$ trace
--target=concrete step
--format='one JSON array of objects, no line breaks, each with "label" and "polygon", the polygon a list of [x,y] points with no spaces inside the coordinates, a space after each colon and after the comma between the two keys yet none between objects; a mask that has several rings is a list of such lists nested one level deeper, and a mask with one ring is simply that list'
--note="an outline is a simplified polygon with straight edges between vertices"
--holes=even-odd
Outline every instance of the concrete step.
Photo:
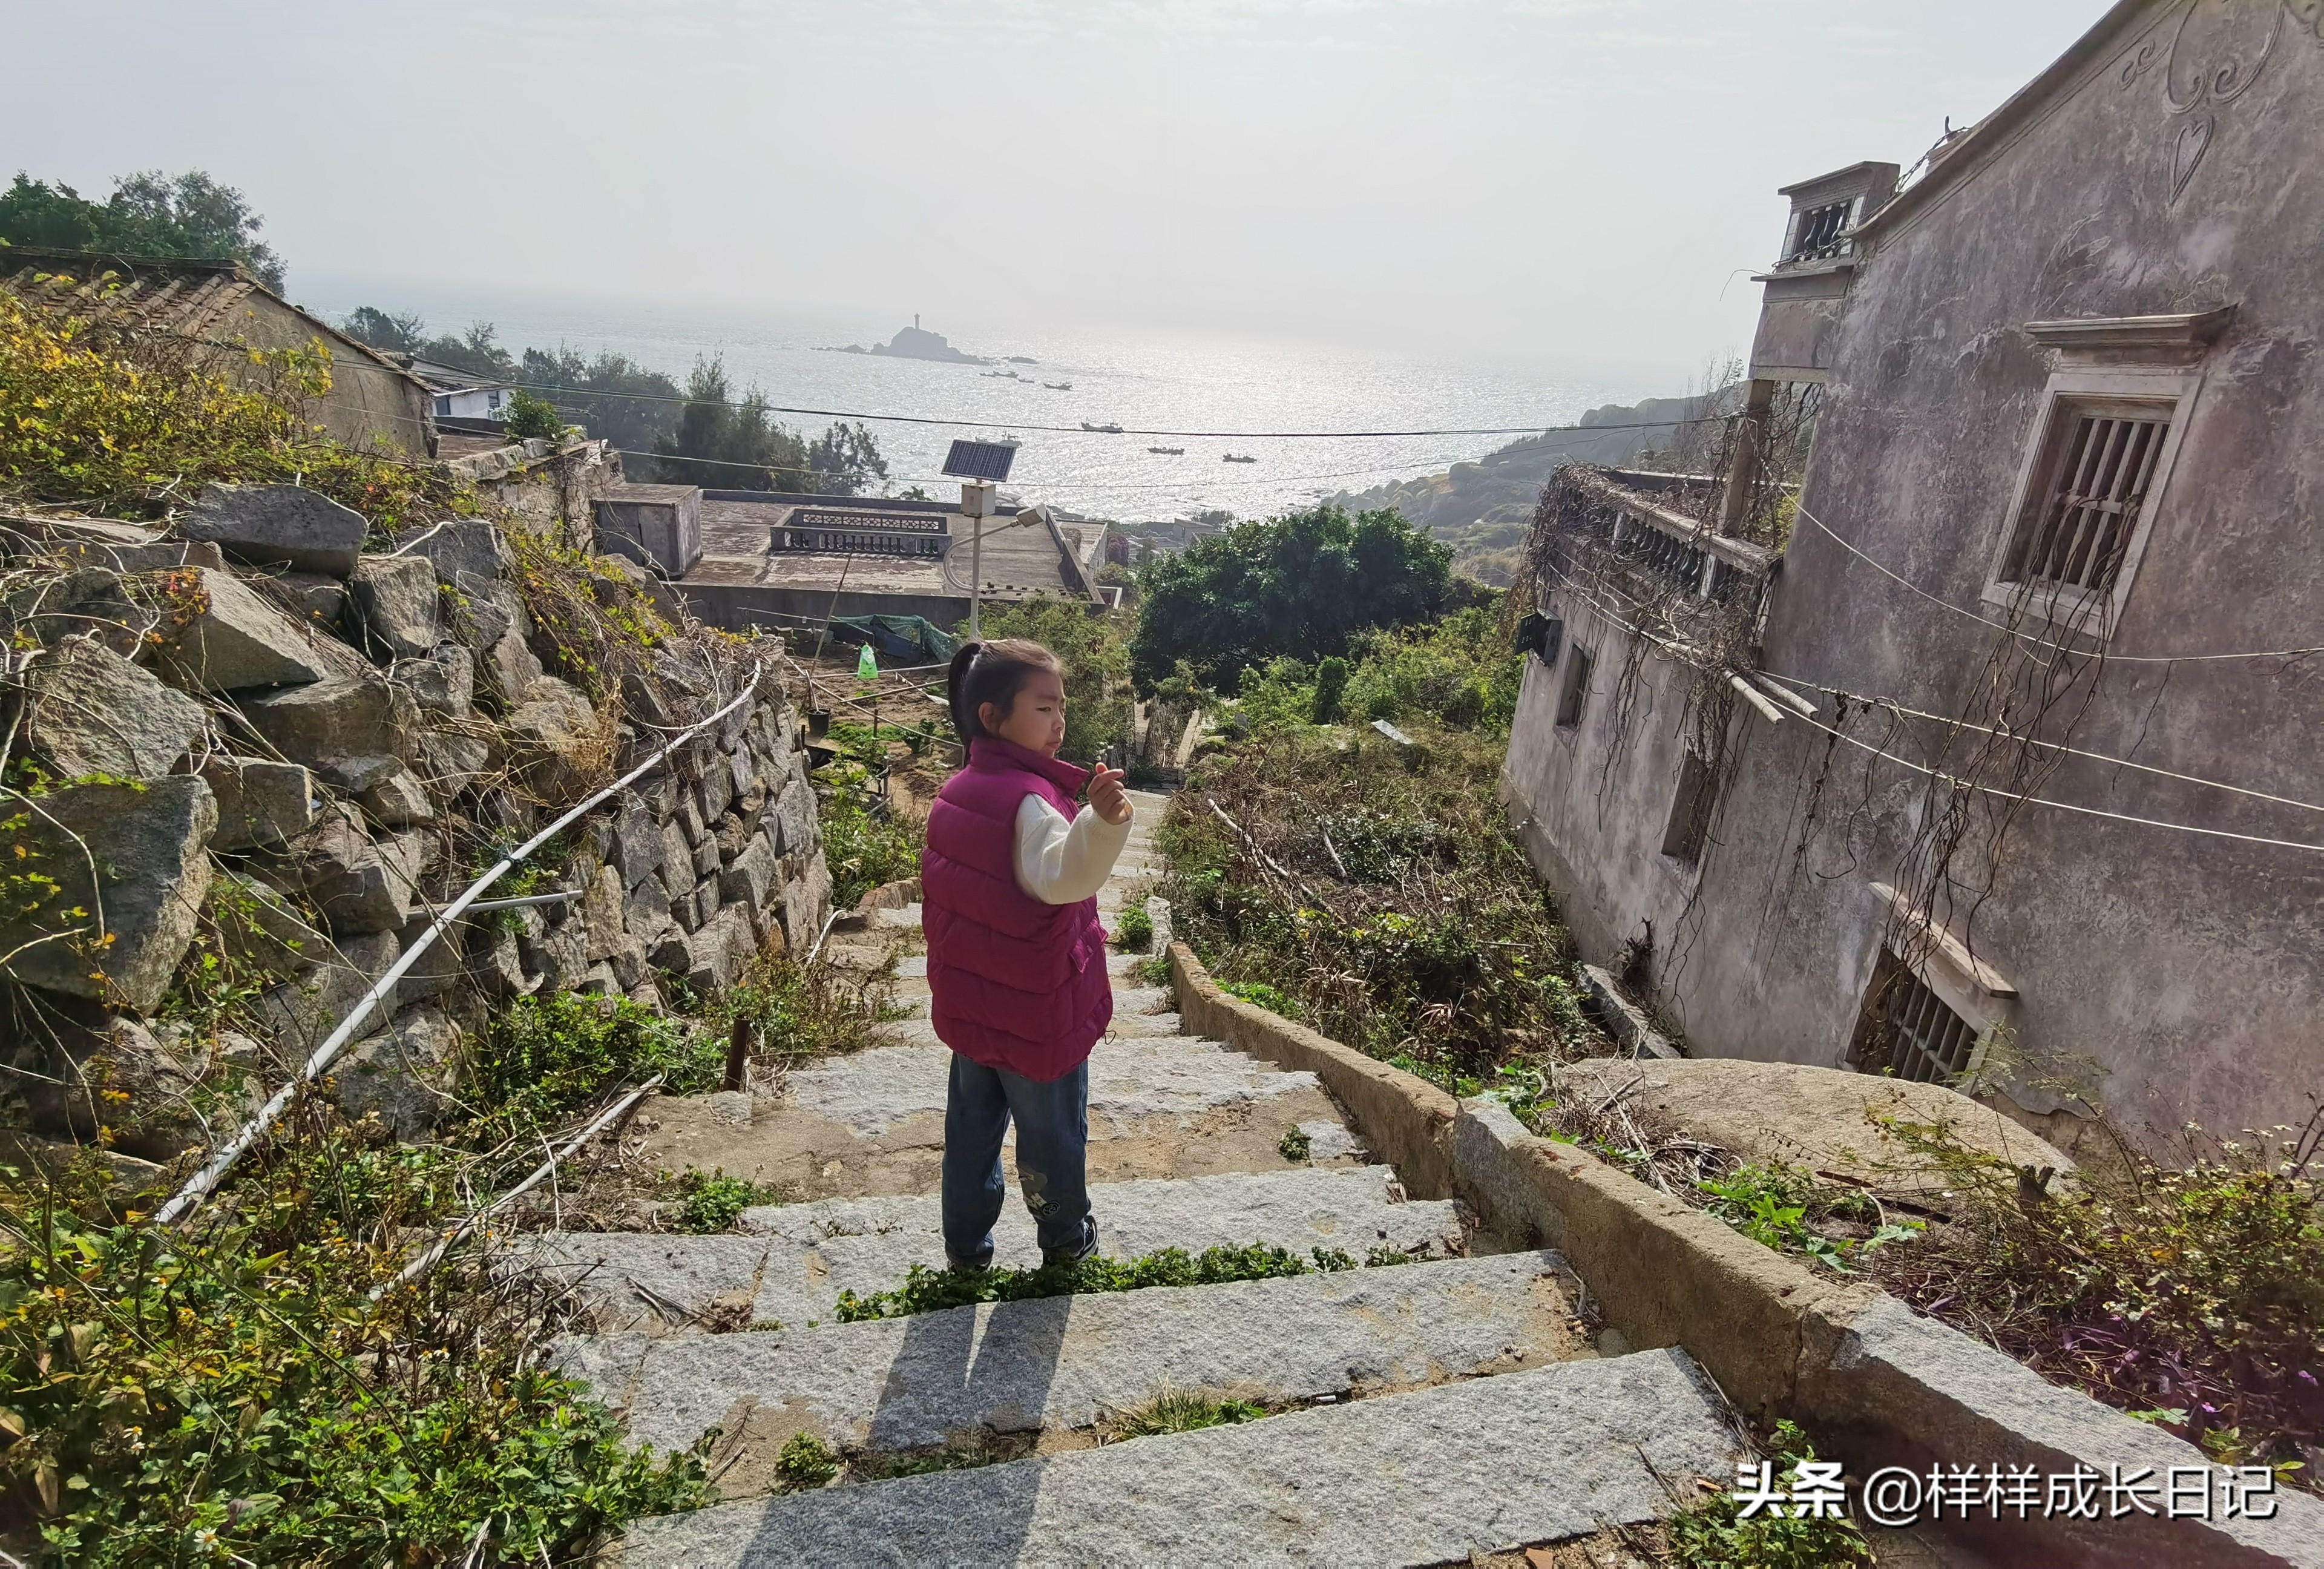
[{"label": "concrete step", "polygon": [[[1094,1136],[1103,1136],[1101,1122],[1117,1135],[1139,1120],[1160,1116],[1185,1117],[1213,1109],[1321,1090],[1314,1073],[1281,1070],[1218,1042],[1179,1035],[1172,1014],[1170,1030],[1096,1043],[1090,1059],[1089,1110]],[[953,1054],[931,1038],[924,1042],[881,1046],[788,1074],[784,1100],[798,1110],[851,1130],[858,1138],[877,1138],[918,1113],[943,1115]]]},{"label": "concrete step", "polygon": [[658,1337],[636,1334],[568,1337],[558,1350],[558,1364],[623,1411],[630,1438],[667,1451],[689,1446],[715,1423],[724,1428],[715,1458],[727,1498],[769,1490],[774,1456],[802,1430],[844,1452],[885,1452],[961,1443],[976,1434],[1082,1433],[1149,1403],[1162,1389],[1201,1390],[1279,1408],[1415,1388],[1591,1355],[1573,1321],[1571,1280],[1558,1254],[1543,1251],[1270,1279],[966,1306],[907,1318],[761,1333]]},{"label": "concrete step", "polygon": [[852,1487],[812,1491],[639,1521],[629,1529],[622,1561],[629,1569],[791,1564],[1128,1565],[1277,1562],[1377,1565],[1441,1565],[1656,1518],[1671,1509],[1671,1492],[1692,1498],[1696,1475],[1731,1483],[1735,1445],[1698,1371],[1673,1350],[1580,1361],[1296,1412],[1254,1422]]},{"label": "concrete step", "polygon": [[[748,1209],[742,1222],[754,1234],[680,1235],[636,1232],[542,1232],[523,1239],[513,1258],[570,1281],[601,1315],[601,1328],[673,1328],[672,1318],[718,1305],[745,1324],[774,1321],[793,1328],[830,1318],[843,1288],[863,1294],[899,1287],[913,1264],[944,1267],[940,1200],[934,1193],[825,1201]],[[1279,1245],[1305,1257],[1316,1246],[1339,1249],[1360,1260],[1376,1245],[1417,1255],[1449,1256],[1466,1250],[1461,1220],[1449,1201],[1404,1201],[1393,1173],[1383,1166],[1348,1166],[1098,1184],[1091,1188],[1103,1252],[1126,1259],[1176,1246],[1194,1254],[1212,1246]],[[1030,1218],[1012,1191],[996,1229],[996,1263],[1005,1267],[1038,1266],[1040,1254]]]}]

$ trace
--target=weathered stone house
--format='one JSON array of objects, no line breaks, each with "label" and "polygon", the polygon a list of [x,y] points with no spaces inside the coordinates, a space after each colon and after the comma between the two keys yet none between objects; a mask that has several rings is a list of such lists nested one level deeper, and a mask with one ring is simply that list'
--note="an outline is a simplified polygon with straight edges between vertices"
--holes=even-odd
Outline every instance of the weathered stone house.
[{"label": "weathered stone house", "polygon": [[[2074,1079],[2158,1145],[2188,1119],[2220,1133],[2307,1119],[2324,1076],[2324,563],[2315,546],[2324,485],[2324,10],[2310,0],[2135,0],[2114,7],[2056,63],[1897,189],[1895,165],[1860,164],[1795,188],[1782,260],[1770,272],[1727,486],[1647,494],[1643,478],[1572,471],[1546,491],[1531,546],[1547,662],[1531,660],[1505,777],[1511,814],[1588,955],[1616,960],[1698,1054],[1856,1066],[1927,1079],[1972,1072],[1993,1102],[2073,1140]],[[1762,411],[1810,389],[1814,445],[1797,493],[1750,506]]]},{"label": "weathered stone house", "polygon": [[[299,350],[319,345],[331,355],[332,387],[309,405],[313,420],[338,439],[364,448],[393,447],[416,455],[436,456],[437,441],[429,389],[405,367],[328,323],[273,294],[249,269],[234,261],[175,258],[140,258],[10,246],[0,252],[0,281],[21,298],[59,310],[229,350]],[[248,371],[246,358],[228,353],[218,363],[230,375]]]}]

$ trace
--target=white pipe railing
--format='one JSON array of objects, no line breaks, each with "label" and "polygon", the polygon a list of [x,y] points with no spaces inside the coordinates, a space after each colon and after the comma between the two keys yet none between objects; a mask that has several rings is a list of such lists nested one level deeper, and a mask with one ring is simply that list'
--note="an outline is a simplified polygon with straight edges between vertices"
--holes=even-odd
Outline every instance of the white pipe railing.
[{"label": "white pipe railing", "polygon": [[440,911],[428,928],[369,990],[309,1058],[300,1073],[279,1090],[153,1217],[155,1225],[167,1226],[191,1211],[271,1127],[300,1090],[319,1077],[401,978],[453,921],[466,911],[493,882],[576,820],[662,763],[682,744],[726,717],[752,697],[761,679],[764,665],[754,665],[750,680],[739,696],[720,710],[677,735],[659,752],[604,789],[571,809],[502,859]]}]

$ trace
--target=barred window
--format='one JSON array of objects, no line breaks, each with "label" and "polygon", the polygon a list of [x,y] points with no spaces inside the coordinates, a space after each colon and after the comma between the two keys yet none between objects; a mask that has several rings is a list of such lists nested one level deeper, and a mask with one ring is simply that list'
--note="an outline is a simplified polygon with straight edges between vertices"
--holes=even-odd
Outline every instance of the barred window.
[{"label": "barred window", "polygon": [[2111,592],[2154,478],[2170,426],[2169,405],[2142,409],[2110,407],[2101,411],[2061,401],[2048,453],[2003,562],[2000,582],[2034,584],[2104,595]]},{"label": "barred window", "polygon": [[1891,952],[1883,952],[1851,1054],[1860,1069],[1916,1082],[1947,1084],[1971,1070],[1981,1032],[1942,1001],[1930,986]]}]

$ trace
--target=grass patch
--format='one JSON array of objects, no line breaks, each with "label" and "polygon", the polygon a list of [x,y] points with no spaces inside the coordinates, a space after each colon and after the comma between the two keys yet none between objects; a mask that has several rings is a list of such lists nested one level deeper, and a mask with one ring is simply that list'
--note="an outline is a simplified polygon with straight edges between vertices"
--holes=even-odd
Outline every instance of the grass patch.
[{"label": "grass patch", "polygon": [[441,1220],[474,1173],[444,1150],[368,1146],[331,1129],[294,1128],[254,1152],[188,1228],[158,1234],[108,1204],[102,1159],[93,1156],[52,1186],[0,1169],[0,1381],[8,1390],[0,1472],[51,1560],[80,1565],[176,1563],[346,1564],[566,1560],[626,1518],[693,1507],[708,1496],[699,1456],[633,1453],[585,1387],[540,1368],[542,1346],[562,1325],[557,1297],[523,1280],[449,1264],[414,1288],[394,1287],[404,1229]]},{"label": "grass patch", "polygon": [[1142,961],[1135,968],[1135,974],[1145,985],[1167,988],[1173,986],[1175,979],[1167,955],[1154,956]]},{"label": "grass patch", "polygon": [[838,1473],[840,1462],[836,1451],[812,1434],[801,1431],[787,1442],[778,1457],[775,1469],[785,1491],[805,1491],[826,1486]]},{"label": "grass patch", "polygon": [[691,1169],[677,1178],[680,1199],[671,1216],[678,1230],[701,1234],[723,1232],[731,1229],[744,1210],[754,1205],[779,1202],[782,1191],[775,1185],[763,1185],[725,1175],[721,1168],[708,1174]]},{"label": "grass patch", "polygon": [[1225,993],[1289,1020],[1297,1020],[1304,1017],[1299,1003],[1265,982],[1226,981],[1218,983],[1220,990]]},{"label": "grass patch", "polygon": [[1317,1249],[1314,1266],[1281,1247],[1255,1243],[1241,1247],[1213,1247],[1195,1256],[1173,1247],[1128,1261],[1096,1255],[1072,1265],[1053,1265],[1027,1269],[940,1270],[913,1265],[902,1288],[860,1297],[849,1289],[842,1291],[835,1316],[840,1322],[857,1322],[936,1311],[973,1303],[1022,1300],[1092,1292],[1128,1291],[1149,1287],[1211,1285],[1240,1280],[1287,1277],[1353,1265],[1326,1264],[1323,1259],[1348,1257]]},{"label": "grass patch", "polygon": [[1126,953],[1144,950],[1151,946],[1154,931],[1151,917],[1141,904],[1123,908],[1118,914],[1113,941],[1118,947]]},{"label": "grass patch", "polygon": [[1165,1388],[1147,1405],[1122,1416],[1115,1427],[1116,1437],[1127,1439],[1186,1432],[1260,1419],[1268,1415],[1263,1407],[1250,1401],[1234,1398],[1215,1398],[1198,1391],[1184,1391]]}]

